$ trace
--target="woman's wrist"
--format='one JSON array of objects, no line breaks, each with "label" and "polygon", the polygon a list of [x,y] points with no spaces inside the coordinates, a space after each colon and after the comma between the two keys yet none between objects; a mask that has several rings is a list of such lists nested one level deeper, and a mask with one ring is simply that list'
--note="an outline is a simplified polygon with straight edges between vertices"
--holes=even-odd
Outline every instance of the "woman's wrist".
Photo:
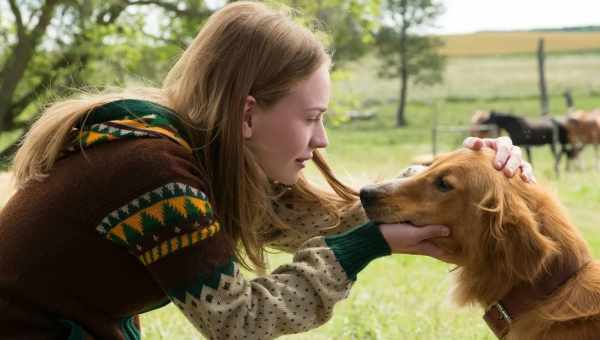
[{"label": "woman's wrist", "polygon": [[341,234],[328,236],[325,239],[326,244],[330,247],[346,273],[351,280],[356,280],[356,275],[370,262],[376,258],[392,254],[391,250],[387,242],[380,231],[379,224],[371,221]]}]

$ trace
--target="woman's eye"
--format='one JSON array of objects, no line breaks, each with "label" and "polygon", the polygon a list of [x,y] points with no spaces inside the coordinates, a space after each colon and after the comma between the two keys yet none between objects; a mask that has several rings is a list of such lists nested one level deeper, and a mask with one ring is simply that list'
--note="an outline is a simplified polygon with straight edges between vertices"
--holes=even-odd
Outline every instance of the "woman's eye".
[{"label": "woman's eye", "polygon": [[442,177],[438,177],[435,181],[435,183],[434,183],[437,189],[442,192],[446,192],[450,191],[454,189],[451,184],[450,184]]}]

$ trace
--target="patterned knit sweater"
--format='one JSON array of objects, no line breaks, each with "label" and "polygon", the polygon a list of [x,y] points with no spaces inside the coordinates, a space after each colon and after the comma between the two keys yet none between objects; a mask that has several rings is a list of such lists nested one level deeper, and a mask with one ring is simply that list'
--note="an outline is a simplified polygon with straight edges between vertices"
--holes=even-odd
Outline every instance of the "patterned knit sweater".
[{"label": "patterned knit sweater", "polygon": [[274,234],[271,245],[294,253],[293,262],[276,268],[270,275],[246,281],[231,254],[225,251],[228,240],[211,208],[211,200],[204,192],[203,175],[196,163],[186,136],[168,109],[146,101],[120,100],[96,108],[76,132],[78,147],[70,148],[56,164],[45,181],[33,183],[15,193],[0,213],[0,339],[137,339],[141,337],[137,315],[173,302],[203,335],[211,339],[265,339],[315,328],[330,318],[334,304],[347,296],[358,272],[372,259],[389,254],[390,250],[376,225],[366,222],[359,204],[349,206],[342,214],[342,222],[328,234],[348,229],[345,233],[321,237],[321,230],[331,223],[332,218],[323,214],[324,209],[312,202],[297,202],[292,190],[275,203],[280,215],[295,228],[291,231]]}]

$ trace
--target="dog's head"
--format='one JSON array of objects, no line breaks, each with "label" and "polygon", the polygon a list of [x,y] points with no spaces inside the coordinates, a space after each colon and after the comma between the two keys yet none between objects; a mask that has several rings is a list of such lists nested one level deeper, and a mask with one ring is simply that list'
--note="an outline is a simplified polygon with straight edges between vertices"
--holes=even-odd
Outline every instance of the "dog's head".
[{"label": "dog's head", "polygon": [[387,223],[407,222],[415,225],[440,224],[448,226],[451,230],[451,237],[434,239],[433,242],[450,254],[451,261],[480,275],[493,272],[507,280],[531,280],[542,270],[547,260],[556,250],[554,242],[541,232],[540,221],[536,210],[541,208],[536,196],[537,185],[525,183],[517,176],[509,179],[501,172],[493,168],[493,151],[486,149],[479,151],[462,149],[436,158],[430,167],[407,178],[399,178],[379,184],[365,187],[361,191],[361,200],[368,216],[372,220]]}]

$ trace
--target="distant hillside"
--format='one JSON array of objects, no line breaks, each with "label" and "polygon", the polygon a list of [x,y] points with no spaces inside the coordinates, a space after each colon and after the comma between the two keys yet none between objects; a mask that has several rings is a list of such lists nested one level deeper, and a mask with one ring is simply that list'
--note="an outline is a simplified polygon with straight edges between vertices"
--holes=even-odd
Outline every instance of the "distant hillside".
[{"label": "distant hillside", "polygon": [[530,32],[600,32],[600,26],[576,26],[578,27],[573,27],[553,28],[549,28],[530,30]]},{"label": "distant hillside", "polygon": [[545,43],[545,48],[547,52],[567,52],[600,50],[600,26],[592,26],[588,27],[564,28],[553,30],[525,31],[491,32],[482,32],[469,34],[451,35],[439,36],[445,41],[446,45],[441,49],[441,53],[448,56],[485,56],[535,53],[539,39],[544,37]]}]

